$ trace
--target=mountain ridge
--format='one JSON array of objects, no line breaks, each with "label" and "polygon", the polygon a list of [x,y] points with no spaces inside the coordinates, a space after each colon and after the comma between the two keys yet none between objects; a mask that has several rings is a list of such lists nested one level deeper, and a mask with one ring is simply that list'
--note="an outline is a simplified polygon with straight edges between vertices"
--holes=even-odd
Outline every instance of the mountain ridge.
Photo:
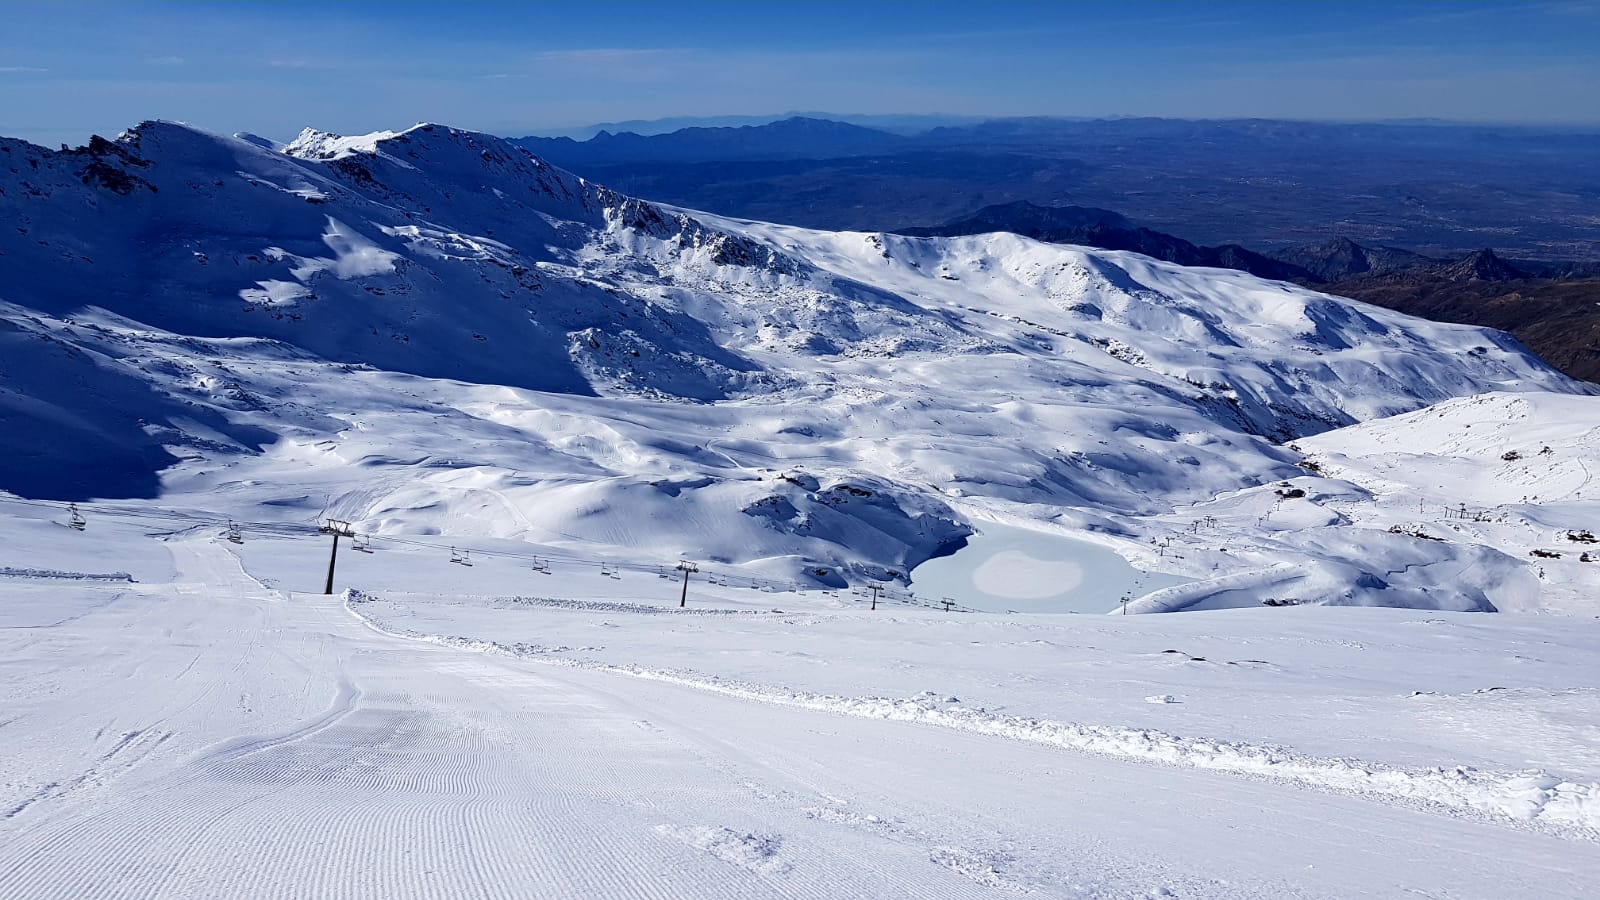
[{"label": "mountain ridge", "polygon": [[[0,336],[28,352],[0,356],[0,488],[56,497],[159,496],[168,504],[225,494],[285,522],[335,515],[372,534],[458,534],[607,546],[622,552],[717,561],[827,585],[848,577],[904,580],[911,567],[956,545],[986,518],[1047,522],[1125,542],[1149,527],[1143,517],[1297,474],[1287,440],[1485,390],[1585,392],[1496,331],[1431,323],[1237,272],[1185,268],[1127,252],[1069,248],[1002,233],[949,238],[816,231],[730,218],[643,201],[586,181],[496,137],[434,125],[348,138],[314,131],[281,149],[152,121],[71,152],[0,140],[0,209],[17,227],[0,232]],[[1363,565],[1344,555],[1308,550],[1315,566]],[[1349,602],[1410,597],[1364,586]],[[1275,554],[1263,543],[1238,558],[1246,566]]]},{"label": "mountain ridge", "polygon": [[911,139],[888,132],[831,120],[795,116],[759,125],[686,127],[666,134],[649,135],[601,130],[583,142],[566,137],[549,138],[523,137],[512,141],[558,164],[580,161],[591,164],[608,165],[646,161],[690,161],[704,158],[708,153],[726,161],[803,159],[815,156],[856,156],[893,151],[908,145]]},{"label": "mountain ridge", "polygon": [[1315,277],[1305,269],[1234,244],[1203,248],[1179,237],[1139,226],[1120,214],[1108,210],[1072,206],[1047,208],[1023,200],[985,207],[970,215],[938,226],[900,229],[898,233],[920,236],[949,236],[1004,231],[1054,243],[1077,244],[1113,250],[1128,250],[1181,265],[1236,269],[1269,279],[1316,281]]}]

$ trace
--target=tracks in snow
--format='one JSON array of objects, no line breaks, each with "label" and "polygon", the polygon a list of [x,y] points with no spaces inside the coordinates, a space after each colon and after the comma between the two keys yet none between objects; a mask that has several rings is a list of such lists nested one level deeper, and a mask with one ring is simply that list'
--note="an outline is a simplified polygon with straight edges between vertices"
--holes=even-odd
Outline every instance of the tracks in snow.
[{"label": "tracks in snow", "polygon": [[552,657],[489,641],[390,630],[361,612],[346,593],[345,608],[372,628],[392,636],[538,660],[543,663],[599,670],[678,685],[759,702],[872,719],[909,722],[1007,738],[1118,758],[1272,779],[1321,790],[1331,790],[1511,823],[1530,825],[1561,837],[1600,842],[1600,784],[1571,782],[1542,771],[1507,773],[1485,771],[1463,766],[1408,769],[1357,760],[1313,758],[1282,747],[1184,737],[1148,729],[1058,722],[956,706],[920,698],[845,697],[725,680],[706,675]]},{"label": "tracks in snow", "polygon": [[[1489,896],[1532,877],[1553,896],[1580,896],[1540,854],[1556,847],[1579,861],[1600,858],[1586,846],[1330,795],[1313,807],[1279,787],[1207,773],[1141,766],[955,728],[931,743],[923,722],[779,702],[627,672],[535,667],[524,660],[387,637],[320,597],[276,595],[248,579],[219,545],[175,548],[183,583],[132,617],[70,622],[71,634],[101,626],[112,684],[181,672],[184,700],[118,712],[175,734],[102,789],[60,795],[0,824],[0,897],[704,897],[991,897],[996,895],[1278,897],[1390,894],[1426,884],[1466,896]],[[277,713],[228,718],[221,711],[243,693]],[[1342,862],[1362,853],[1429,864],[1349,868]],[[90,692],[71,711],[109,716]],[[1534,861],[1534,875],[1505,869],[1504,856]],[[150,738],[110,746],[112,765]],[[1491,834],[1503,858],[1480,853]]]}]

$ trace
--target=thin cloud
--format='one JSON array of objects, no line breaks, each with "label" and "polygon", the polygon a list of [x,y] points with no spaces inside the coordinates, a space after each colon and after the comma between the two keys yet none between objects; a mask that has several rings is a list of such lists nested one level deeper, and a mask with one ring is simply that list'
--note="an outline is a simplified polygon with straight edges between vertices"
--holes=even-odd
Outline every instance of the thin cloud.
[{"label": "thin cloud", "polygon": [[169,56],[152,57],[145,60],[146,64],[157,66],[181,66],[186,62],[183,57],[175,55],[167,55]]},{"label": "thin cloud", "polygon": [[0,66],[0,74],[24,74],[45,73],[51,71],[47,68],[26,66]]},{"label": "thin cloud", "polygon": [[1546,13],[1559,16],[1600,16],[1600,3],[1588,2],[1547,3],[1543,8]]},{"label": "thin cloud", "polygon": [[530,55],[530,59],[539,62],[590,66],[597,65],[618,65],[635,64],[663,59],[686,54],[686,50],[665,48],[574,48],[574,49],[542,51]]}]

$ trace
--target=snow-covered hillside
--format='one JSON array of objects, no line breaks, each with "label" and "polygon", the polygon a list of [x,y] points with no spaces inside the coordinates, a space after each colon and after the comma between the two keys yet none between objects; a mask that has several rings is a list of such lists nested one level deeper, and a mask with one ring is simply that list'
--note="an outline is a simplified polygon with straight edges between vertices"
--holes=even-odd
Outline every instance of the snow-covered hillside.
[{"label": "snow-covered hillside", "polygon": [[[1486,391],[1580,392],[1499,332],[1423,321],[1231,271],[1184,269],[1131,254],[1054,246],[1007,235],[936,239],[820,232],[719,218],[630,199],[566,173],[497,138],[433,125],[350,138],[309,131],[286,147],[149,121],[112,140],[62,152],[0,140],[0,280],[0,488],[45,498],[138,497],[250,519],[305,523],[338,515],[366,534],[513,538],[650,560],[690,557],[830,584],[863,576],[896,579],[992,520],[1078,530],[1146,563],[1150,544],[1191,508],[1304,474],[1284,442]],[[1404,580],[1416,565],[1383,529],[1329,527],[1310,543],[1283,531],[1349,524],[1325,508],[1304,522],[1222,517],[1231,536],[1162,566],[1204,582],[1162,609],[1230,593],[1257,601],[1286,565],[1322,572],[1299,600],[1486,608],[1508,591],[1529,607],[1542,603],[1526,563],[1506,566],[1491,585],[1447,586],[1428,604]],[[1483,549],[1453,548],[1447,559],[1475,562]]]},{"label": "snow-covered hillside", "polygon": [[[1600,611],[1600,546],[1594,533],[1600,514],[1600,484],[1591,479],[1600,466],[1600,401],[1592,397],[1536,393],[1516,394],[1496,393],[1448,401],[1416,412],[1320,435],[1297,443],[1323,475],[1357,484],[1369,494],[1340,508],[1356,525],[1384,528],[1429,542],[1493,548],[1512,560],[1520,578],[1537,580],[1520,605],[1558,608],[1593,614]],[[1482,570],[1458,575],[1456,580],[1484,578]]]},{"label": "snow-covered hillside", "polygon": [[[309,131],[287,147],[152,122],[74,152],[0,140],[0,713],[0,896],[392,897],[1341,897],[1588,898],[1600,868],[1599,563],[1589,562],[1600,399],[1493,331],[1429,323],[1244,275],[995,235],[942,239],[823,233],[672,210],[591,185],[495,138],[433,126],[348,138]],[[1214,610],[1201,616],[1070,616],[1120,611]],[[1432,611],[1566,611],[1570,616],[1467,616]],[[327,518],[349,520],[349,539],[317,531]]]}]

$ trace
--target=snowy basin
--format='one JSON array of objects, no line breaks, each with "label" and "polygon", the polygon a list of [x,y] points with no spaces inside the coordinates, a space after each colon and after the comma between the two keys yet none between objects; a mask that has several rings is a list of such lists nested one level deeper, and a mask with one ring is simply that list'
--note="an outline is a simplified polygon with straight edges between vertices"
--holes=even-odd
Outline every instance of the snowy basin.
[{"label": "snowy basin", "polygon": [[1136,597],[1160,588],[1185,583],[1191,579],[1137,570],[1112,549],[1092,542],[1021,527],[986,524],[954,555],[926,561],[911,572],[913,590],[929,599],[949,598],[964,606],[992,612],[1066,613],[1104,613],[1117,608],[1124,592]]}]

